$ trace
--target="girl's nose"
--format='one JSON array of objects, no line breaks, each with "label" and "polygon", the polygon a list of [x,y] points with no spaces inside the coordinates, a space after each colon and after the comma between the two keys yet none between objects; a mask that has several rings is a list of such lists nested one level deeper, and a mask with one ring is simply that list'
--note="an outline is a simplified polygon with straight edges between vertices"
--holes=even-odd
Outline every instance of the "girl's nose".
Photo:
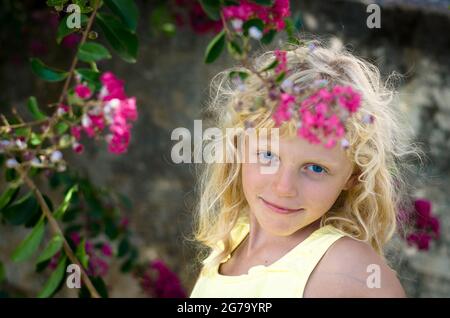
[{"label": "girl's nose", "polygon": [[297,195],[296,172],[292,169],[283,168],[280,166],[276,174],[275,179],[273,183],[273,189],[276,194],[281,197],[294,197]]}]

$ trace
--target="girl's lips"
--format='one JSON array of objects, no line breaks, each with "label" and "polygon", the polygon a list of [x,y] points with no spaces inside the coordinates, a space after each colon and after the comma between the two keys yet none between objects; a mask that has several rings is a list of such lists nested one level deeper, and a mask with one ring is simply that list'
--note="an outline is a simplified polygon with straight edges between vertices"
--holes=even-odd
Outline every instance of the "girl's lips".
[{"label": "girl's lips", "polygon": [[294,209],[283,207],[280,206],[265,200],[261,197],[259,197],[264,204],[268,207],[274,211],[278,213],[286,214],[291,213],[298,212],[304,209],[301,208],[299,209]]}]

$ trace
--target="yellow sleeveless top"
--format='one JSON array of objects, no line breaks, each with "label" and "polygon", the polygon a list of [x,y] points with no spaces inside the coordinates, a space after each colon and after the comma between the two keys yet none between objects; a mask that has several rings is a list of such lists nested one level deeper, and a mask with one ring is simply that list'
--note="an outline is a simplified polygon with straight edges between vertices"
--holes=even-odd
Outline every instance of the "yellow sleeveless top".
[{"label": "yellow sleeveless top", "polygon": [[[220,264],[213,266],[208,266],[209,261],[219,252],[214,250],[203,262],[203,267],[190,296],[192,298],[302,298],[309,277],[313,270],[330,246],[345,234],[340,233],[331,225],[327,225],[318,229],[282,257],[270,265],[259,265],[251,267],[247,274],[233,276],[223,275],[219,273]],[[231,233],[233,251],[249,232],[249,223],[241,219],[233,229]],[[226,262],[232,255],[228,255],[221,263]]]}]

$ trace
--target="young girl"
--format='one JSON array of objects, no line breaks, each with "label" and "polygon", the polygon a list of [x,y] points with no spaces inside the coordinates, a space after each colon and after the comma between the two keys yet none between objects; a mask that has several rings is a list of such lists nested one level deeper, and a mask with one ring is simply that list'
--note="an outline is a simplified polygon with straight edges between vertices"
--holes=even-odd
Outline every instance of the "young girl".
[{"label": "young girl", "polygon": [[[210,163],[204,168],[200,184],[201,196],[196,216],[195,237],[209,252],[190,297],[405,297],[405,293],[395,273],[387,264],[383,254],[383,248],[397,230],[396,216],[401,199],[400,187],[403,183],[400,166],[404,156],[415,152],[398,120],[399,110],[393,102],[394,92],[381,82],[378,68],[340,48],[328,47],[317,41],[311,41],[284,51],[268,52],[258,57],[247,68],[262,70],[278,58],[277,68],[259,74],[267,74],[279,71],[281,66],[287,69],[281,92],[286,92],[311,92],[326,88],[318,94],[329,101],[331,93],[358,92],[350,102],[357,106],[345,113],[345,131],[337,129],[336,138],[320,143],[317,138],[326,136],[326,133],[309,134],[301,129],[307,122],[306,111],[302,111],[303,119],[293,115],[293,103],[280,104],[280,98],[254,73],[237,85],[229,79],[229,71],[222,72],[213,82],[217,93],[211,104],[215,126],[224,131],[228,128],[243,128],[236,133],[225,135],[226,146],[237,150],[240,138],[252,127],[259,136],[263,128],[280,130],[276,146],[269,142],[250,143],[248,135],[244,138],[243,159],[255,154],[257,161],[239,160]],[[273,165],[277,168],[271,173],[264,173],[260,168]],[[289,111],[280,112],[280,107],[290,106]],[[320,110],[316,109],[311,114],[318,114]],[[311,110],[318,105],[309,105]],[[255,96],[259,101],[255,107]]]}]

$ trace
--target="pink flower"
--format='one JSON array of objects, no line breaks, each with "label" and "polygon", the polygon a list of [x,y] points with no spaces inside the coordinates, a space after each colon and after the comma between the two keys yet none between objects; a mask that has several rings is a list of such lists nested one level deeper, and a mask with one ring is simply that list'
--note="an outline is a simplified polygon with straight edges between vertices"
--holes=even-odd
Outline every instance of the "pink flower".
[{"label": "pink flower", "polygon": [[77,33],[71,33],[63,38],[62,43],[61,41],[62,46],[68,49],[72,49],[76,48],[82,37],[81,34]]},{"label": "pink flower", "polygon": [[90,97],[92,93],[90,89],[87,85],[81,84],[77,84],[75,88],[75,92],[80,98],[85,99],[89,98]]},{"label": "pink flower", "polygon": [[413,233],[408,236],[407,240],[410,245],[414,245],[413,244],[417,246],[419,250],[429,250],[430,244],[432,238],[430,234],[424,233]]},{"label": "pink flower", "polygon": [[80,140],[81,136],[82,127],[78,126],[72,126],[71,129],[71,133],[73,137],[77,140]]},{"label": "pink flower", "polygon": [[419,250],[428,250],[431,240],[440,238],[440,224],[438,218],[432,215],[431,210],[431,201],[424,199],[416,199],[415,202],[415,209],[414,209],[416,221],[415,226],[415,232],[411,233],[407,238],[408,245],[416,245]]},{"label": "pink flower", "polygon": [[81,154],[84,150],[84,146],[81,144],[77,142],[75,142],[72,146],[72,148],[76,153]]},{"label": "pink flower", "polygon": [[[113,153],[118,154],[126,152],[131,138],[131,122],[137,120],[138,116],[135,97],[127,97],[125,93],[124,82],[116,77],[112,72],[106,72],[101,75],[100,80],[102,84],[101,90],[98,96],[99,101],[92,106],[84,112],[81,118],[81,125],[71,127],[71,133],[76,141],[80,141],[82,129],[91,139],[103,132],[108,125],[110,134],[106,135],[106,139],[109,151]],[[82,98],[88,98],[92,93],[86,85],[82,84],[78,84],[75,88],[76,94]],[[83,146],[77,142],[73,147],[74,151],[79,152],[83,152]]]},{"label": "pink flower", "polygon": [[160,298],[185,298],[186,294],[181,285],[180,279],[178,277],[174,272],[172,272],[162,260],[155,260],[150,263],[149,267],[149,271],[145,272],[140,282],[141,288],[148,294],[153,297]]},{"label": "pink flower", "polygon": [[360,106],[361,100],[361,95],[356,92],[349,86],[344,87],[340,86],[335,86],[333,89],[333,94],[338,98],[340,105],[347,109],[348,111],[352,113],[357,111]]},{"label": "pink flower", "polygon": [[70,107],[64,104],[60,104],[58,107],[57,112],[59,116],[61,116],[67,113],[68,111],[69,113]]},{"label": "pink flower", "polygon": [[292,115],[291,104],[295,102],[295,96],[286,93],[282,93],[281,96],[280,102],[273,116],[274,121],[275,119],[276,126],[281,126],[282,122],[290,120],[290,119]]},{"label": "pink flower", "polygon": [[101,75],[100,79],[103,85],[102,90],[100,94],[103,101],[108,101],[116,98],[120,100],[126,99],[124,88],[124,81],[120,80],[111,72],[106,72]]},{"label": "pink flower", "polygon": [[278,63],[275,69],[275,73],[278,74],[282,73],[287,71],[287,52],[285,51],[275,50],[275,52],[274,53],[278,62]]},{"label": "pink flower", "polygon": [[266,31],[274,28],[279,31],[283,29],[285,26],[284,18],[291,16],[289,0],[275,0],[273,7],[262,6],[248,0],[241,0],[239,5],[224,6],[222,10],[225,20],[236,19],[244,20],[244,22],[252,18],[260,18],[266,25]]},{"label": "pink flower", "polygon": [[103,255],[108,256],[112,256],[112,250],[111,246],[107,243],[104,243],[102,246],[102,251]]},{"label": "pink flower", "polygon": [[69,237],[70,237],[71,241],[76,245],[78,245],[80,243],[81,239],[80,234],[76,232],[72,232]]},{"label": "pink flower", "polygon": [[133,98],[129,98],[122,101],[118,110],[121,116],[128,120],[132,120],[133,121],[137,120],[137,116],[138,116],[136,108],[136,101],[135,97],[131,97]]},{"label": "pink flower", "polygon": [[129,219],[127,217],[123,217],[120,222],[120,226],[121,228],[126,229],[128,227],[129,223]]}]

